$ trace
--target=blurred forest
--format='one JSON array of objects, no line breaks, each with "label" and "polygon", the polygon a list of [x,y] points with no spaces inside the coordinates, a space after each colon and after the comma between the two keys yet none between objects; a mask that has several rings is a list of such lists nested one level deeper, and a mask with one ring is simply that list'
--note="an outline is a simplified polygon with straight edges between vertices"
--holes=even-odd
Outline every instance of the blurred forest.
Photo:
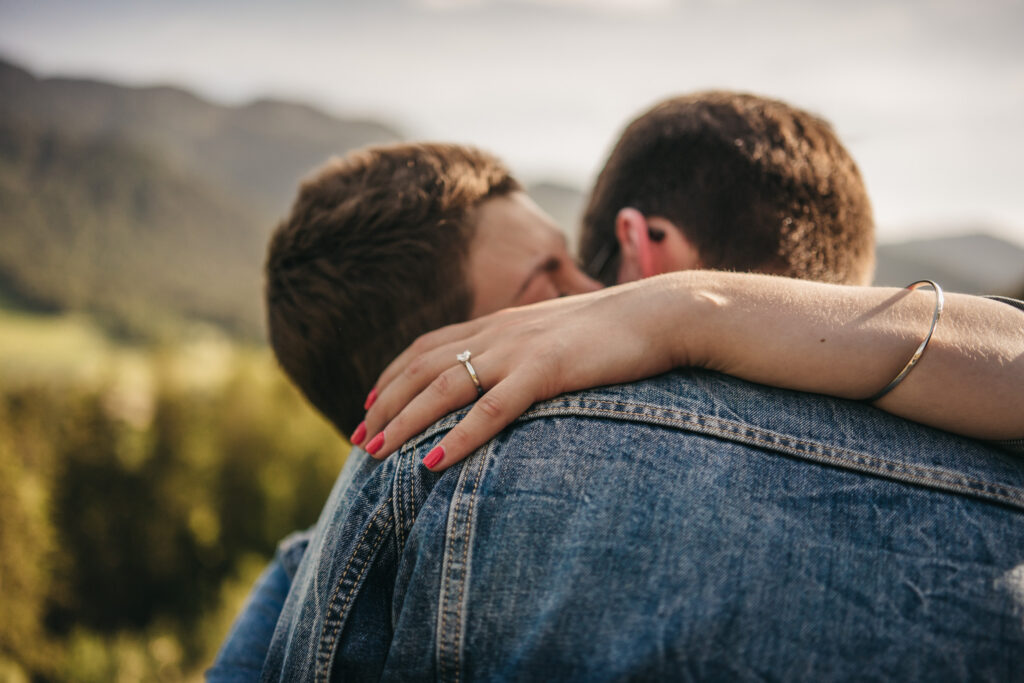
[{"label": "blurred forest", "polygon": [[0,680],[179,680],[196,677],[210,661],[249,585],[284,534],[313,524],[346,453],[345,443],[301,399],[280,374],[267,350],[242,347],[208,328],[173,346],[144,348],[113,343],[87,317],[17,313],[0,314],[0,585],[4,597],[0,627]]},{"label": "blurred forest", "polygon": [[337,119],[302,105],[267,100],[226,108],[174,87],[130,88],[80,79],[40,79],[11,63],[0,62],[0,681],[195,681],[210,662],[254,579],[285,534],[313,524],[347,453],[347,445],[286,381],[263,342],[260,271],[267,235],[287,209],[300,178],[331,156],[361,145],[398,139],[397,132],[375,123]]}]

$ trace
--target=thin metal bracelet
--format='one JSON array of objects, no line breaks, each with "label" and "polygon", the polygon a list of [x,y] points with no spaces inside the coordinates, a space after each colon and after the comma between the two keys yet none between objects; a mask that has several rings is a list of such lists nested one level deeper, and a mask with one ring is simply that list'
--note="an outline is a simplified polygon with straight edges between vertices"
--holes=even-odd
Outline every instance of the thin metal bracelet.
[{"label": "thin metal bracelet", "polygon": [[936,300],[929,331],[924,339],[917,348],[907,364],[896,376],[896,377],[879,392],[864,400],[869,403],[875,402],[890,392],[901,383],[921,358],[933,335],[944,308],[944,296],[941,287],[935,282],[931,280],[920,280],[908,285],[905,289],[914,290],[923,285],[930,285],[935,292]]}]

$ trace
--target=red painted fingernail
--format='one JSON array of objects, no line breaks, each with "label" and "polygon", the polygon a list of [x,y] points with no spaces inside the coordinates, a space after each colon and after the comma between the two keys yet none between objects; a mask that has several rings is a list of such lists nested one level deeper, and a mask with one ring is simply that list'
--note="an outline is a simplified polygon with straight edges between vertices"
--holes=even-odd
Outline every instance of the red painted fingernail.
[{"label": "red painted fingernail", "polygon": [[385,437],[383,432],[376,435],[365,447],[366,451],[371,455],[375,455],[380,450],[384,443]]},{"label": "red painted fingernail", "polygon": [[364,439],[366,435],[366,426],[365,421],[360,423],[352,434],[350,440],[353,445],[360,445]]},{"label": "red painted fingernail", "polygon": [[377,390],[375,386],[370,392],[366,399],[364,403],[364,410],[369,410],[375,401],[377,397]]},{"label": "red painted fingernail", "polygon": [[425,457],[422,462],[428,469],[432,468],[438,464],[445,454],[445,451],[443,446],[438,445],[433,448]]}]

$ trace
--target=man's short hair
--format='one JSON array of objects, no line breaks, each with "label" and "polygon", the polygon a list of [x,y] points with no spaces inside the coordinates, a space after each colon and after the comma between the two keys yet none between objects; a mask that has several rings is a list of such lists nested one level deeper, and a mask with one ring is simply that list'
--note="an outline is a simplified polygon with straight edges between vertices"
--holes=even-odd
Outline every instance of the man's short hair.
[{"label": "man's short hair", "polygon": [[608,284],[615,283],[620,257],[615,235],[616,214],[627,206],[649,216],[661,216],[676,225],[694,245],[705,268],[756,271],[830,282],[869,283],[874,265],[874,227],[871,207],[859,170],[826,121],[782,102],[748,94],[714,91],[672,98],[647,111],[626,128],[598,178],[583,218],[580,255],[590,274]]},{"label": "man's short hair", "polygon": [[362,418],[364,397],[387,364],[422,333],[469,318],[473,300],[465,269],[475,225],[471,211],[485,200],[521,189],[518,183],[495,157],[472,148],[445,144],[401,144],[367,148],[334,160],[301,186],[289,216],[277,228],[270,240],[265,268],[268,338],[281,366],[312,404],[344,434],[350,433]]}]

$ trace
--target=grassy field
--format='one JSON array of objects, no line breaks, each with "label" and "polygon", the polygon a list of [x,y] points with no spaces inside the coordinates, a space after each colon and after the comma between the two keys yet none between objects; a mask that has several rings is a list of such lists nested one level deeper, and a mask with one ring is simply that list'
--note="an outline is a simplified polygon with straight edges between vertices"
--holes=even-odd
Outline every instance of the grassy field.
[{"label": "grassy field", "polygon": [[35,314],[0,308],[0,377],[24,381],[64,375],[85,378],[95,375],[112,357],[116,349],[99,328],[86,317],[73,314],[47,315]]}]

